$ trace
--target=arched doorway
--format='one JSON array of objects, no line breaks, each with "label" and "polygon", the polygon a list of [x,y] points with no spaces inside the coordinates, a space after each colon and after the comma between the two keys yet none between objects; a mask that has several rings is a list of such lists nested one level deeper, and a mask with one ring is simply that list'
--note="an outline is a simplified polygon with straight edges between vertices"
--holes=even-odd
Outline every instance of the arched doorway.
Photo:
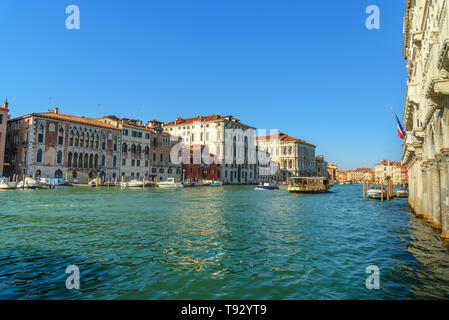
[{"label": "arched doorway", "polygon": [[55,175],[54,173],[55,178],[60,179],[63,177],[63,173],[59,168],[55,173]]}]

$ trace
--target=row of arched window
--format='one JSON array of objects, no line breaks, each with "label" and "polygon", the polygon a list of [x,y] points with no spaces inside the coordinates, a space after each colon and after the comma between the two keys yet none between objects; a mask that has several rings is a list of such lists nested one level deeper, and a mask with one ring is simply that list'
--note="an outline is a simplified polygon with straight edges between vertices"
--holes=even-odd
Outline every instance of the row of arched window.
[{"label": "row of arched window", "polygon": [[[105,155],[101,155],[101,164],[98,164],[100,159],[98,155],[89,154],[79,154],[75,152],[73,155],[70,151],[68,157],[67,166],[69,167],[78,168],[82,168],[97,169],[101,165],[101,167],[105,167],[106,165],[106,159]],[[117,165],[117,158],[115,155],[113,158],[113,167],[115,168]]]},{"label": "row of arched window", "polygon": [[[133,143],[129,149],[128,144],[124,143],[122,145],[122,151],[123,153],[127,153],[129,151],[134,154],[141,154],[142,152],[142,148],[140,144],[136,145],[134,144]],[[144,154],[147,155],[151,154],[150,153],[150,149],[147,145],[144,150]]]}]

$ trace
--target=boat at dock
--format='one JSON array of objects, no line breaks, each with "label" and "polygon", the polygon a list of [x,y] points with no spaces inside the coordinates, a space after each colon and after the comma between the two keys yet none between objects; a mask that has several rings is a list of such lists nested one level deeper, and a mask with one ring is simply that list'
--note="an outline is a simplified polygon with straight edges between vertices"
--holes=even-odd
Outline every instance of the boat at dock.
[{"label": "boat at dock", "polygon": [[131,187],[135,188],[139,187],[142,188],[143,186],[143,182],[138,180],[133,180],[129,182],[122,182],[121,185],[123,187]]},{"label": "boat at dock", "polygon": [[16,189],[17,187],[17,182],[10,182],[9,179],[5,178],[1,178],[0,181],[0,190],[9,190]]},{"label": "boat at dock", "polygon": [[261,184],[256,187],[255,190],[278,190],[279,188],[279,187],[273,184],[269,183],[263,183],[265,184]]},{"label": "boat at dock", "polygon": [[293,193],[325,193],[329,191],[330,187],[328,179],[323,177],[291,177],[288,182],[288,190]]},{"label": "boat at dock", "polygon": [[20,181],[17,185],[18,188],[25,189],[34,189],[38,188],[39,184],[39,181],[33,179],[29,177],[26,177],[24,180]]},{"label": "boat at dock", "polygon": [[382,199],[382,192],[383,194],[383,198],[385,199],[387,198],[387,194],[386,190],[378,189],[369,189],[367,192],[367,196],[372,199]]},{"label": "boat at dock", "polygon": [[408,198],[409,196],[409,191],[404,189],[398,189],[393,192],[394,197],[397,198]]},{"label": "boat at dock", "polygon": [[157,184],[158,187],[163,188],[180,188],[184,187],[183,183],[181,183],[175,182],[175,179],[173,178],[169,178],[165,181],[159,182]]}]

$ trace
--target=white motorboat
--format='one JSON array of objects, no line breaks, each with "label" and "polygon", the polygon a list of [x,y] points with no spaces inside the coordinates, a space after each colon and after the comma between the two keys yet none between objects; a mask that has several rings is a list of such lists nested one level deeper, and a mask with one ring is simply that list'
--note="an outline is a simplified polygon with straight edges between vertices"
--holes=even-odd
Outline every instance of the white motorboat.
[{"label": "white motorboat", "polygon": [[395,190],[393,194],[394,194],[394,197],[401,198],[408,198],[409,194],[408,190],[398,189],[400,190]]},{"label": "white motorboat", "polygon": [[142,189],[143,185],[143,182],[138,180],[133,180],[129,182],[122,182],[121,186],[124,187],[141,187]]},{"label": "white motorboat", "polygon": [[256,187],[255,186],[255,190],[275,190],[279,189],[279,187],[271,183],[263,183],[265,184],[261,184]]},{"label": "white motorboat", "polygon": [[159,182],[157,184],[158,187],[163,188],[181,188],[185,186],[181,183],[177,183],[174,178],[169,178],[165,181]]},{"label": "white motorboat", "polygon": [[386,190],[376,189],[369,189],[367,192],[367,196],[372,199],[381,199],[382,197],[382,193],[383,191],[383,196],[385,200],[387,198],[387,194]]},{"label": "white motorboat", "polygon": [[18,188],[27,189],[35,189],[39,186],[39,182],[29,177],[26,177],[25,180],[19,182],[17,185]]},{"label": "white motorboat", "polygon": [[5,178],[1,178],[0,181],[0,190],[5,190],[16,189],[17,187],[17,182],[9,182],[9,180]]}]

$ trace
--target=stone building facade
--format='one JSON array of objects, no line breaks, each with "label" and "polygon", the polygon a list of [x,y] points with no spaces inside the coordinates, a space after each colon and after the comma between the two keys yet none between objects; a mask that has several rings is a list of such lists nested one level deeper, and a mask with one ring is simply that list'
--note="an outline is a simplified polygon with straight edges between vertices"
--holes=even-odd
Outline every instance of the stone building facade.
[{"label": "stone building facade", "polygon": [[260,136],[256,137],[256,142],[258,147],[270,153],[273,160],[279,163],[280,169],[280,176],[283,181],[287,181],[291,177],[311,177],[317,175],[316,169],[315,146],[303,140],[292,137],[284,133],[277,132],[269,136]]},{"label": "stone building facade", "polygon": [[406,132],[406,140],[403,145],[403,155],[402,162],[407,165],[409,182],[409,202],[417,215],[427,220],[435,229],[440,230],[442,238],[449,238],[448,164],[449,160],[449,12],[448,0],[407,0],[404,22],[404,56],[408,72],[407,87],[404,111],[404,128]]},{"label": "stone building facade", "polygon": [[62,114],[56,108],[46,113],[34,113],[13,119],[8,122],[6,150],[7,161],[11,164],[8,173],[11,177],[13,174],[54,178],[66,178],[70,181],[77,180],[81,183],[86,183],[95,178],[113,179],[119,175],[120,145],[120,130],[115,127],[93,119]]},{"label": "stone building facade", "polygon": [[216,158],[216,162],[220,168],[219,178],[223,183],[234,184],[247,184],[255,182],[256,168],[256,159],[254,137],[255,128],[242,123],[237,119],[232,116],[223,116],[216,114],[209,116],[200,116],[193,118],[177,118],[176,120],[162,125],[166,133],[180,137],[184,146],[206,145],[209,153],[214,154]]},{"label": "stone building facade", "polygon": [[4,170],[6,142],[7,132],[7,125],[9,118],[9,116],[8,101],[6,100],[3,106],[0,106],[0,177],[4,176],[3,175]]},{"label": "stone building facade", "polygon": [[164,181],[168,178],[175,178],[178,182],[181,178],[181,166],[175,164],[171,161],[170,156],[171,148],[180,141],[177,139],[172,139],[170,135],[164,132],[161,127],[161,122],[154,120],[145,124],[140,120],[122,118],[120,119],[114,116],[106,116],[108,117],[97,118],[97,120],[119,128],[121,132],[121,147],[120,172],[119,176],[127,180],[147,178],[147,180]]}]

